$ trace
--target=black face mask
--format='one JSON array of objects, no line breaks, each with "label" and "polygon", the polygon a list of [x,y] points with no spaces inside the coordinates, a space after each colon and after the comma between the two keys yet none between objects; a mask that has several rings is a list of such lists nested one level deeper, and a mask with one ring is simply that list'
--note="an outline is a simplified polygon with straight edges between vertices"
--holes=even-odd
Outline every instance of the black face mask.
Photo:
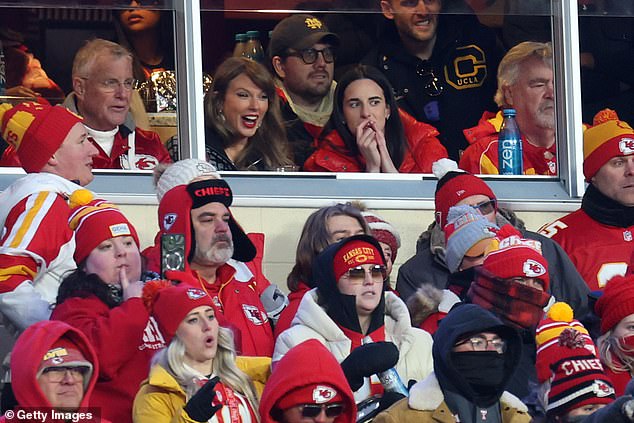
[{"label": "black face mask", "polygon": [[462,299],[464,299],[468,290],[472,283],[475,279],[475,271],[476,267],[472,267],[464,270],[459,271],[449,275],[448,282],[447,284],[448,288],[457,293],[458,296]]},{"label": "black face mask", "polygon": [[505,355],[497,353],[496,351],[470,351],[466,352],[451,352],[451,359],[457,372],[474,388],[490,388],[497,390],[504,381],[504,376]]}]

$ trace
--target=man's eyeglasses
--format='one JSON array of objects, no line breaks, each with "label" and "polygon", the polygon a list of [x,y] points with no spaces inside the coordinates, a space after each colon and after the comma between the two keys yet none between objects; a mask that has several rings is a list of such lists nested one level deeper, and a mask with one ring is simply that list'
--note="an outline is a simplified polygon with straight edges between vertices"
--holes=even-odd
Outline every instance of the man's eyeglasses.
[{"label": "man's eyeglasses", "polygon": [[471,206],[477,209],[478,209],[479,213],[483,215],[487,215],[494,212],[496,210],[497,206],[497,200],[493,199],[476,204],[476,205]]},{"label": "man's eyeglasses", "polygon": [[417,74],[423,79],[424,87],[426,94],[432,97],[439,96],[444,91],[444,87],[437,76],[434,73],[433,69],[431,68],[428,69],[423,66],[419,64],[416,69]]},{"label": "man's eyeglasses", "polygon": [[303,418],[315,418],[324,410],[327,417],[332,418],[340,416],[344,410],[344,405],[340,403],[338,404],[323,405],[313,404],[305,404],[300,406]]},{"label": "man's eyeglasses", "polygon": [[[115,92],[120,85],[125,91],[131,91],[135,86],[137,81],[133,78],[130,78],[123,81],[120,81],[116,79],[109,79],[98,81],[99,86],[103,92],[110,93]],[[89,80],[92,78],[82,77],[80,79]]]},{"label": "man's eyeglasses", "polygon": [[59,383],[63,381],[67,373],[70,375],[74,382],[82,381],[85,375],[89,372],[90,368],[86,366],[57,366],[55,367],[48,367],[43,370],[42,374],[47,376],[49,381],[55,383]]},{"label": "man's eyeglasses", "polygon": [[480,336],[473,336],[456,344],[456,346],[462,345],[470,343],[474,351],[487,351],[490,344],[500,355],[505,352],[507,347],[506,343],[503,339],[499,338],[492,339],[490,340]]},{"label": "man's eyeglasses", "polygon": [[371,278],[375,283],[382,282],[386,279],[387,275],[387,271],[385,266],[381,265],[373,265],[370,269],[366,269],[362,266],[358,266],[350,269],[344,274],[352,284],[363,284],[366,278],[366,274],[370,274]]},{"label": "man's eyeglasses", "polygon": [[335,58],[335,50],[331,47],[326,47],[322,49],[309,48],[296,51],[291,50],[287,52],[287,56],[291,56],[300,57],[305,64],[312,64],[316,62],[318,57],[318,54],[321,53],[325,62],[330,63],[334,62]]}]

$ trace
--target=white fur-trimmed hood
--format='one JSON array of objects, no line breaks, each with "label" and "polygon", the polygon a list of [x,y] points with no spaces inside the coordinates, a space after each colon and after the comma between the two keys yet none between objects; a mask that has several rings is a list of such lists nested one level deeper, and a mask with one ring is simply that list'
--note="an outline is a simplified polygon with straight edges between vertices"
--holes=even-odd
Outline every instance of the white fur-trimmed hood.
[{"label": "white fur-trimmed hood", "polygon": [[[412,386],[409,393],[408,404],[410,408],[421,411],[432,411],[439,407],[444,400],[444,396],[438,381],[434,373],[431,373],[428,377]],[[511,407],[523,412],[528,412],[526,405],[518,398],[505,390],[500,398],[500,403]]]}]

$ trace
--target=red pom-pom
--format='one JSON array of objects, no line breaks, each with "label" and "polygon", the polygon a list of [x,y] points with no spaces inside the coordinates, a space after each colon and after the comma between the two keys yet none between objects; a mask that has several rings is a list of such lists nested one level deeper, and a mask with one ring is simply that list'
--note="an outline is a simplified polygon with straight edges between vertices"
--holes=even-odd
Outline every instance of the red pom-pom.
[{"label": "red pom-pom", "polygon": [[574,329],[570,328],[565,328],[561,333],[559,337],[559,345],[564,346],[570,348],[583,348],[585,345],[585,341],[582,334],[578,331]]},{"label": "red pom-pom", "polygon": [[150,314],[151,314],[153,310],[153,306],[157,295],[160,290],[173,286],[171,282],[167,280],[153,280],[146,283],[143,288],[142,295],[142,299],[143,303]]},{"label": "red pom-pom", "polygon": [[614,110],[606,108],[600,111],[594,116],[593,121],[593,125],[596,125],[604,123],[613,120],[619,120],[619,118],[617,114]]}]

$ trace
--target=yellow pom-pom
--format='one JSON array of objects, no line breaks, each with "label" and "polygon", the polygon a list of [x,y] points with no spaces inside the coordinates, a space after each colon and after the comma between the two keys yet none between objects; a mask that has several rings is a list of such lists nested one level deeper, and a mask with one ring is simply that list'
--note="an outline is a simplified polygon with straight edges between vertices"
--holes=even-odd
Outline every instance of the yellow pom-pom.
[{"label": "yellow pom-pom", "polygon": [[574,317],[574,313],[571,307],[567,303],[563,302],[558,302],[553,304],[549,310],[547,314],[548,317],[555,321],[567,322],[571,322]]},{"label": "yellow pom-pom", "polygon": [[89,203],[89,202],[93,200],[93,196],[92,192],[86,189],[78,189],[72,193],[69,199],[69,206],[72,208],[85,205]]}]

